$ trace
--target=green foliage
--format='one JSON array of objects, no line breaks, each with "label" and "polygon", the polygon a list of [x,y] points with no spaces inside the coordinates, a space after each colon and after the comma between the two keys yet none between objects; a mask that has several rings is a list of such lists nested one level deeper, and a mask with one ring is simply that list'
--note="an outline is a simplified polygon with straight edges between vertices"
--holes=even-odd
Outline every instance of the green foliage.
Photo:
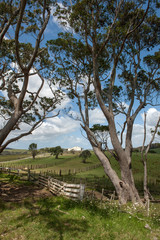
[{"label": "green foliage", "polygon": [[152,143],[150,149],[153,149],[160,148],[160,143]]},{"label": "green foliage", "polygon": [[157,152],[151,149],[147,152],[151,153],[155,153]]},{"label": "green foliage", "polygon": [[94,124],[90,129],[95,135],[97,140],[100,143],[103,150],[106,150],[108,138],[109,138],[109,126],[107,125]]},{"label": "green foliage", "polygon": [[84,160],[82,160],[84,164],[85,163],[86,163],[87,158],[90,158],[91,156],[91,152],[88,150],[83,150],[85,151],[81,151],[83,152],[78,156]]},{"label": "green foliage", "polygon": [[28,149],[30,150],[32,155],[33,159],[35,159],[35,157],[37,154],[37,144],[35,143],[31,143],[33,144],[30,144]]},{"label": "green foliage", "polygon": [[[44,43],[42,49],[40,45],[43,39],[43,35],[48,23],[51,13],[51,8],[56,5],[56,0],[36,1],[38,0],[20,1],[12,0],[0,2],[0,80],[1,82],[0,87],[1,91],[0,104],[0,112],[1,116],[4,116],[4,125],[0,134],[0,151],[2,152],[5,147],[4,141],[11,131],[16,129],[20,130],[19,124],[23,122],[29,125],[28,132],[21,134],[18,130],[17,133],[16,140],[17,140],[25,135],[29,134],[44,121],[44,120],[49,112],[51,117],[56,115],[52,112],[56,109],[56,104],[60,103],[62,96],[60,90],[56,91],[53,91],[53,97],[41,97],[40,92],[44,85],[45,79],[49,78],[50,74],[54,67],[49,55],[48,50]],[[39,77],[39,84],[37,87],[36,91],[29,90],[28,88],[31,76],[38,75]],[[7,127],[7,134],[5,129],[7,122],[11,122],[7,126],[11,126],[10,129]],[[8,143],[15,141],[13,137]],[[13,121],[13,117],[16,115],[16,119]],[[16,110],[18,114],[14,114]],[[19,105],[21,109],[18,110]]]},{"label": "green foliage", "polygon": [[[65,87],[67,93],[70,98],[78,104],[77,97],[78,95],[83,103],[84,100],[83,93],[85,87],[88,80],[92,75],[92,65],[91,54],[87,47],[81,39],[76,39],[73,34],[69,33],[60,33],[58,39],[48,41],[48,47],[52,55],[51,55],[55,63],[54,68],[55,66],[55,71],[53,75],[53,81],[57,80],[62,87]],[[92,108],[98,104],[95,98],[95,93],[89,89],[87,93],[88,99],[88,108]],[[98,68],[101,69],[101,64]],[[92,82],[90,80],[89,86]]]},{"label": "green foliage", "polygon": [[92,127],[91,129],[90,127],[91,131],[95,132],[98,131],[104,132],[104,131],[108,132],[109,130],[109,126],[107,125],[94,124]]},{"label": "green foliage", "polygon": [[51,154],[51,155],[55,155],[55,158],[58,159],[59,154],[62,154],[63,153],[63,149],[59,146],[55,146],[57,147],[50,148],[49,151]]},{"label": "green foliage", "polygon": [[[101,240],[105,239],[110,240],[130,240],[136,238],[141,240],[159,238],[159,214],[160,208],[159,204],[151,204],[150,209],[150,214],[148,217],[146,210],[135,205],[128,204],[126,207],[122,207],[117,204],[116,201],[108,202],[101,204],[97,201],[88,202],[90,201],[77,202],[60,197],[42,197],[39,199],[26,199],[19,203],[12,203],[0,201],[0,219],[2,219],[0,227],[0,235],[3,236],[5,230],[5,239],[19,238],[19,236],[24,239],[37,239],[37,235],[39,240],[50,239],[60,240],[61,239],[68,240],[72,239],[77,240],[86,240],[90,239]],[[151,230],[145,227],[147,226],[151,227]]]}]

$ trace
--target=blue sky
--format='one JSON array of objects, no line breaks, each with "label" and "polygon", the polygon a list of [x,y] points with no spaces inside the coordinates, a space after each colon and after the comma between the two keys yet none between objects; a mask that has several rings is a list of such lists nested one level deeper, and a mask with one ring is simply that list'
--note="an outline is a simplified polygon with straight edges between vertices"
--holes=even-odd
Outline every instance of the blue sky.
[{"label": "blue sky", "polygon": [[[20,149],[27,149],[32,142],[37,143],[38,148],[51,147],[57,146],[59,145],[64,148],[68,148],[76,146],[82,147],[84,149],[90,149],[91,147],[88,140],[84,137],[85,133],[82,130],[80,126],[80,122],[75,120],[71,118],[67,115],[65,115],[63,109],[66,107],[71,107],[73,111],[78,112],[78,109],[75,108],[75,104],[73,107],[71,100],[66,97],[58,108],[58,109],[62,110],[61,111],[60,115],[52,119],[48,119],[45,123],[43,123],[41,127],[36,130],[30,135],[19,140],[7,146],[10,147]],[[143,111],[138,116],[136,120],[134,125],[133,138],[133,146],[136,147],[142,145],[143,139]],[[160,115],[160,107],[148,107],[144,110],[147,111],[147,142],[150,138],[150,129],[154,127],[158,118]],[[55,39],[60,31],[65,31],[65,29],[59,25],[55,17],[51,17],[49,23],[45,32],[45,40]],[[98,123],[103,124],[107,124],[106,120],[103,115],[99,108],[97,108],[90,112],[90,117],[91,125]],[[37,87],[39,82],[38,76],[31,79],[29,87],[33,89]],[[50,95],[51,93],[49,88],[47,84],[46,85],[42,92],[42,95]],[[116,123],[122,124],[124,119],[122,115],[116,117]],[[26,125],[22,124],[22,129],[28,129]],[[16,135],[16,130],[12,135]],[[119,127],[117,124],[117,130]]]}]

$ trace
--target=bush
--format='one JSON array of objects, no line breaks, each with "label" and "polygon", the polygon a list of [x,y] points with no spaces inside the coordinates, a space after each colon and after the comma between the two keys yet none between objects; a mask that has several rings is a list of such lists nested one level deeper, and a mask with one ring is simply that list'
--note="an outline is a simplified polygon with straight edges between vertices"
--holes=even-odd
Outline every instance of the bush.
[{"label": "bush", "polygon": [[149,153],[155,153],[157,152],[153,150],[149,150]]},{"label": "bush", "polygon": [[84,163],[86,163],[86,159],[92,156],[91,155],[91,154],[89,150],[86,150],[82,151],[82,153],[78,156],[80,157],[84,160],[81,161]]}]

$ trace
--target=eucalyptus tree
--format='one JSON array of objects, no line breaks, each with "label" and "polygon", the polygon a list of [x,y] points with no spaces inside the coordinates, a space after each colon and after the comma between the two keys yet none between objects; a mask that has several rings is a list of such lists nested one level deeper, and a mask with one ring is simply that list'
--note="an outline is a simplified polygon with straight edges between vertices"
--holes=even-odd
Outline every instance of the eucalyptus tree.
[{"label": "eucalyptus tree", "polygon": [[109,126],[107,125],[94,124],[90,129],[93,133],[94,131],[94,134],[98,140],[101,144],[102,150],[109,150],[108,146],[109,134]]},{"label": "eucalyptus tree", "polygon": [[7,1],[0,1],[0,46],[2,42],[2,41],[10,26],[15,24],[16,20],[20,10],[20,6],[18,6],[18,1],[9,0]]},{"label": "eucalyptus tree", "polygon": [[59,146],[55,146],[57,147],[53,147],[49,149],[49,153],[50,151],[51,155],[55,155],[55,159],[58,159],[58,157],[61,153],[62,156],[63,152],[63,149]]},{"label": "eucalyptus tree", "polygon": [[79,156],[81,159],[82,157],[82,162],[85,163],[86,163],[87,158],[90,158],[91,156],[91,152],[88,150],[84,150],[84,152],[83,150]]},{"label": "eucalyptus tree", "polygon": [[52,117],[57,115],[57,112],[53,113],[56,107],[56,104],[60,102],[61,97],[59,92],[51,88],[52,95],[48,96],[41,93],[46,83],[46,79],[53,70],[47,49],[42,41],[44,40],[44,33],[50,18],[52,8],[56,2],[52,0],[23,0],[19,1],[11,0],[0,2],[0,14],[1,18],[0,23],[0,116],[3,121],[0,131],[0,152],[2,152],[7,145],[27,135],[32,133],[33,130],[40,126],[43,121],[48,117]]},{"label": "eucalyptus tree", "polygon": [[150,199],[149,198],[151,195],[148,188],[148,171],[147,167],[148,153],[152,145],[152,144],[156,137],[156,135],[159,136],[160,134],[159,127],[160,129],[160,115],[155,126],[154,131],[152,128],[151,132],[151,136],[152,135],[150,140],[149,141],[148,145],[147,145],[145,149],[146,137],[146,123],[147,115],[148,114],[144,113],[144,138],[142,147],[141,152],[141,159],[143,163],[144,169],[144,178],[143,185],[144,195],[144,199],[146,202]]},{"label": "eucalyptus tree", "polygon": [[[159,90],[159,52],[152,51],[148,54],[150,50],[159,45],[159,26],[160,20],[156,14],[156,6],[150,1],[130,1],[80,0],[73,0],[71,6],[69,1],[64,1],[64,5],[57,8],[57,14],[63,24],[68,24],[73,34],[69,33],[59,35],[58,40],[48,42],[50,51],[54,52],[54,56],[56,73],[55,77],[61,81],[71,99],[75,100],[79,108],[80,116],[78,117],[95,153],[102,164],[105,172],[109,177],[115,188],[119,199],[121,203],[125,203],[129,201],[142,203],[135,185],[132,170],[131,158],[132,152],[132,139],[133,125],[138,114],[147,104],[155,104],[156,97]],[[118,175],[111,165],[109,159],[101,147],[101,144],[96,137],[90,126],[89,110],[96,106],[99,106],[106,119],[106,123],[109,127],[109,131],[110,137],[114,151],[114,156],[120,167],[121,176]],[[120,140],[119,139],[116,122],[118,113],[124,114],[124,123],[122,127]],[[66,18],[63,14],[66,13]]]},{"label": "eucalyptus tree", "polygon": [[32,143],[28,146],[30,147],[28,148],[32,155],[33,159],[35,159],[35,157],[37,154],[37,144],[36,143]]}]

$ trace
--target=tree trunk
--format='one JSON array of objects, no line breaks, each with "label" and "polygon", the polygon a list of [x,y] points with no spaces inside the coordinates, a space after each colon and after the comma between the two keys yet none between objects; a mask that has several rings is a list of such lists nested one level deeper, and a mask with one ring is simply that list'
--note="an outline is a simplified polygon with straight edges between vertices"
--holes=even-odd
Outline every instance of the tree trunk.
[{"label": "tree trunk", "polygon": [[144,187],[143,185],[144,189],[144,200],[147,202],[149,198],[149,194],[147,186],[147,160],[145,159],[143,163],[144,165]]},{"label": "tree trunk", "polygon": [[5,140],[11,131],[13,130],[22,114],[20,111],[18,114],[16,114],[14,113],[11,117],[9,121],[7,123],[0,131],[0,154],[4,149],[2,145]]},{"label": "tree trunk", "polygon": [[129,201],[132,201],[133,203],[137,202],[141,204],[142,204],[142,202],[136,189],[135,186],[133,178],[131,168],[130,170],[129,166],[125,166],[122,164],[120,164],[121,170],[121,179],[119,178],[117,174],[112,168],[110,163],[108,159],[102,151],[102,150],[98,148],[93,146],[93,149],[96,155],[102,164],[105,172],[106,174],[110,179],[114,186],[116,190],[117,195],[120,203],[122,204],[126,204],[128,200]]}]

